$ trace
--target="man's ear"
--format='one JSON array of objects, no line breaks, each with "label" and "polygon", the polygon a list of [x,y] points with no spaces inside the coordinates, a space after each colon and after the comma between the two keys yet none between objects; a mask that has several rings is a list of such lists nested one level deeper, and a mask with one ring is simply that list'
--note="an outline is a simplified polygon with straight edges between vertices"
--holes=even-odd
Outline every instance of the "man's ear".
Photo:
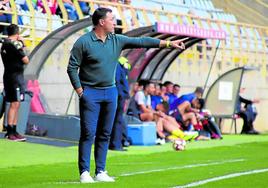
[{"label": "man's ear", "polygon": [[99,22],[99,23],[102,27],[104,24],[104,19],[100,19]]}]

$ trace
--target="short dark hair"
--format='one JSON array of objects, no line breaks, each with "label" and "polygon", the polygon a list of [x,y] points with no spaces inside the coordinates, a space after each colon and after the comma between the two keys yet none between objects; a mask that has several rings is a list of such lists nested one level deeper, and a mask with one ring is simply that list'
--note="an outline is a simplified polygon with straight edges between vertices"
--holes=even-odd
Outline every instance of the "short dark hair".
[{"label": "short dark hair", "polygon": [[138,85],[141,86],[143,86],[144,87],[148,81],[149,80],[142,79],[138,81]]},{"label": "short dark hair", "polygon": [[194,94],[195,93],[201,93],[199,94],[203,95],[204,89],[201,87],[196,87]]},{"label": "short dark hair", "polygon": [[112,10],[108,8],[100,7],[101,8],[97,8],[94,12],[92,16],[92,21],[94,26],[98,25],[99,24],[99,20],[105,18],[108,12],[112,12]]},{"label": "short dark hair", "polygon": [[19,27],[15,24],[10,24],[7,28],[7,32],[8,36],[13,36],[11,35],[19,34]]},{"label": "short dark hair", "polygon": [[167,86],[171,84],[173,85],[174,84],[170,81],[166,81],[162,84],[165,86]]},{"label": "short dark hair", "polygon": [[180,89],[181,86],[177,84],[174,84],[173,87],[179,87]]},{"label": "short dark hair", "polygon": [[144,84],[144,88],[145,90],[148,86],[149,87],[150,84],[154,84],[151,80],[147,80]]}]

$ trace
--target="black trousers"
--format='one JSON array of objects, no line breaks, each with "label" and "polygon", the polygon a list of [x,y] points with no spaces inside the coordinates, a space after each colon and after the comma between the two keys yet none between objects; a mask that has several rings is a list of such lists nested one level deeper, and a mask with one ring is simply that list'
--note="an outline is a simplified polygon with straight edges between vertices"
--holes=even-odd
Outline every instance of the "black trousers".
[{"label": "black trousers", "polygon": [[118,100],[116,113],[114,122],[111,136],[110,141],[109,148],[112,149],[122,149],[122,142],[124,138],[125,135],[126,137],[126,122],[123,116],[124,110],[124,106],[126,99],[122,98],[123,97],[118,97]]}]

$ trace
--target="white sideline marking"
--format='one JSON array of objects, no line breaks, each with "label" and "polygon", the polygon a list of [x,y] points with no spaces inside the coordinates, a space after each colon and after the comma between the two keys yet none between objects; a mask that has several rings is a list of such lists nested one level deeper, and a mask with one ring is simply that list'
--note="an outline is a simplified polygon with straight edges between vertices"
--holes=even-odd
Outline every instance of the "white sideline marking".
[{"label": "white sideline marking", "polygon": [[[131,173],[127,173],[119,175],[120,176],[130,176],[149,173],[155,172],[159,172],[168,170],[183,169],[199,167],[206,166],[218,165],[228,163],[242,162],[246,160],[244,159],[234,159],[232,160],[227,160],[215,162],[208,163],[204,163],[192,165],[180,166],[171,167],[169,168],[157,169],[146,171],[135,172]],[[59,181],[61,182],[57,182],[43,183],[46,184],[82,184],[78,181]],[[182,187],[175,187],[178,188],[184,188]]]},{"label": "white sideline marking", "polygon": [[217,162],[205,163],[190,165],[182,166],[178,166],[167,168],[157,169],[145,171],[135,172],[131,173],[127,173],[119,175],[120,176],[131,176],[141,174],[143,174],[155,172],[159,172],[168,170],[183,169],[199,167],[206,166],[218,165],[226,163],[232,163],[245,161],[245,159],[236,159],[232,160],[228,160],[222,161]]},{"label": "white sideline marking", "polygon": [[57,182],[45,183],[48,184],[54,184],[59,185],[72,184],[82,184],[78,181],[75,181],[71,182],[73,181],[67,182],[69,181],[63,182],[65,181],[61,182]]},{"label": "white sideline marking", "polygon": [[[132,163],[118,163],[112,164],[116,166],[121,165],[135,165],[136,167],[137,163],[136,162]],[[159,164],[156,162],[140,162],[137,164],[141,165],[142,164],[146,165],[147,164]],[[111,164],[110,163],[110,165],[111,165]]]},{"label": "white sideline marking", "polygon": [[233,178],[235,177],[247,175],[259,173],[268,172],[268,168],[264,169],[263,169],[248,171],[247,172],[235,173],[226,175],[212,178],[204,180],[199,181],[184,185],[180,186],[172,187],[175,188],[184,188],[193,187],[205,184],[211,182],[217,181],[225,179]]}]

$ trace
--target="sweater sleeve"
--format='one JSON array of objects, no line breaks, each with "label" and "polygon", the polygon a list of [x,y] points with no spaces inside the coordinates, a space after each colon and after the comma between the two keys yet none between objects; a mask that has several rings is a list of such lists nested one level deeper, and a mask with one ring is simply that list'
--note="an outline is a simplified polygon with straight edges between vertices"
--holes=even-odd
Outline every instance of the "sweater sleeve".
[{"label": "sweater sleeve", "polygon": [[67,70],[68,75],[72,84],[75,90],[76,89],[82,86],[81,85],[80,79],[78,73],[78,71],[82,62],[83,56],[82,58],[83,53],[82,50],[83,50],[82,46],[82,42],[78,40],[74,45],[71,51],[71,55],[70,56],[68,65]]},{"label": "sweater sleeve", "polygon": [[118,35],[120,39],[123,44],[123,49],[136,48],[147,48],[151,47],[152,48],[159,48],[160,43],[160,39],[156,39],[151,37],[129,37],[122,35]]}]

